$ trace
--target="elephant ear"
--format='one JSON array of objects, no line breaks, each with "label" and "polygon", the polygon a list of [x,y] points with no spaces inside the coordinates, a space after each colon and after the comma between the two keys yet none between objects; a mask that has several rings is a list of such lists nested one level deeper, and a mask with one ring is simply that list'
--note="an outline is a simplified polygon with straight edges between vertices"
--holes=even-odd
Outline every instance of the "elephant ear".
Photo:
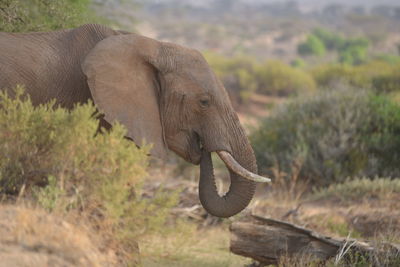
[{"label": "elephant ear", "polygon": [[133,34],[123,35],[111,36],[98,43],[89,53],[82,64],[82,69],[87,78],[87,82],[89,86],[94,102],[102,113],[104,113],[106,121],[110,123],[117,121],[122,124],[127,128],[128,132],[127,136],[131,138],[138,146],[149,143],[153,144],[151,152],[152,155],[165,159],[167,150],[164,139],[159,104],[160,87],[157,78],[157,69],[150,62],[157,58],[160,42]]}]

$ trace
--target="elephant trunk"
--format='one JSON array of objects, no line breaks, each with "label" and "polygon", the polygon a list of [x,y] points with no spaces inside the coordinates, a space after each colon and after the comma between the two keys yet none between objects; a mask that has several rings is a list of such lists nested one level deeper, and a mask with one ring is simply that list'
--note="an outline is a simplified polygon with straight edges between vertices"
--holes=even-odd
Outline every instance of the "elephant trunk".
[{"label": "elephant trunk", "polygon": [[[211,214],[220,217],[229,217],[238,213],[248,206],[254,194],[256,185],[255,182],[243,177],[248,175],[250,173],[256,177],[260,177],[254,173],[257,173],[257,167],[255,157],[252,149],[246,137],[242,135],[241,143],[232,147],[232,156],[230,153],[223,151],[218,151],[218,153],[229,169],[231,184],[227,193],[223,196],[219,196],[215,182],[211,153],[203,150],[200,165],[199,198],[204,208]],[[235,166],[233,165],[240,165],[241,168]],[[264,182],[269,180],[264,178]],[[248,174],[244,173],[245,170]]]}]

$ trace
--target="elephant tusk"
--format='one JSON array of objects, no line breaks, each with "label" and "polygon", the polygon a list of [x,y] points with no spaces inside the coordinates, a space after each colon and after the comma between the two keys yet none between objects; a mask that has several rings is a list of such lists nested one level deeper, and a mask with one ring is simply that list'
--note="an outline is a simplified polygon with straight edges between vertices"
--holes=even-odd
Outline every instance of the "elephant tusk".
[{"label": "elephant tusk", "polygon": [[231,154],[225,151],[217,151],[218,156],[222,159],[228,168],[235,173],[249,180],[256,182],[264,183],[271,182],[270,178],[263,177],[249,171],[244,168],[233,158]]}]

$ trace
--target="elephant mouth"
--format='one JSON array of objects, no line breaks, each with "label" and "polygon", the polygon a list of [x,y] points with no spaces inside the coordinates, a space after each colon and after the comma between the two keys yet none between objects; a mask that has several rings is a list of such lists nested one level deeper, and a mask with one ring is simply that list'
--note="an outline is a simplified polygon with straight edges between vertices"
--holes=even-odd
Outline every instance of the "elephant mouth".
[{"label": "elephant mouth", "polygon": [[[206,151],[209,152],[215,152],[220,158],[224,163],[227,168],[238,175],[246,179],[251,181],[264,183],[272,181],[270,179],[251,172],[239,164],[235,159],[230,152],[223,150],[216,150],[214,151]],[[203,151],[205,148],[199,134],[194,131],[191,135],[192,142],[190,142],[191,148],[187,156],[190,162],[197,165],[201,163]]]},{"label": "elephant mouth", "polygon": [[200,164],[201,158],[201,144],[199,135],[193,131],[182,130],[177,133],[171,136],[166,136],[166,142],[169,149],[187,161],[191,163],[196,165]]},{"label": "elephant mouth", "polygon": [[[224,163],[227,168],[238,175],[246,179],[251,181],[264,183],[271,182],[272,179],[261,176],[250,171],[245,168],[235,160],[231,153],[225,150],[217,150],[213,151],[206,151],[210,153],[213,152],[217,153],[217,154]],[[199,164],[201,162],[202,158],[203,151],[206,150],[200,137],[200,135],[194,132],[193,136],[195,148],[192,153],[189,153],[189,157],[191,162],[195,164]]]},{"label": "elephant mouth", "polygon": [[190,150],[189,148],[188,158],[190,162],[196,165],[200,164],[201,160],[202,148],[203,147],[202,144],[200,136],[195,132],[194,131],[191,135]]}]

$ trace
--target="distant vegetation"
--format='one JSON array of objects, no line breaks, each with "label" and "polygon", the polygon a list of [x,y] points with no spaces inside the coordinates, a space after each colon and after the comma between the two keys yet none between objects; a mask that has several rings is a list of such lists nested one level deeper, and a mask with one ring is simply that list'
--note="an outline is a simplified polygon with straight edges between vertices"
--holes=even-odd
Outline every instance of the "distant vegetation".
[{"label": "distant vegetation", "polygon": [[305,65],[304,61],[299,59],[295,61],[290,65],[278,60],[270,60],[261,62],[254,58],[245,56],[227,57],[206,51],[205,56],[210,65],[224,84],[235,101],[244,102],[255,92],[268,95],[287,96],[293,96],[316,92],[316,88],[325,89],[333,89],[341,85],[358,88],[370,89],[378,93],[388,93],[393,92],[400,96],[400,57],[396,56],[386,57],[382,57],[364,62],[356,65],[343,63],[329,63],[312,66]]},{"label": "distant vegetation", "polygon": [[[279,59],[285,62],[291,62],[298,57],[298,50],[312,63],[326,62],[325,57],[305,55],[325,55],[349,64],[358,64],[364,62],[370,55],[395,53],[399,42],[400,15],[398,1],[393,0],[390,4],[380,1],[356,1],[312,1],[254,1],[233,0],[203,1],[172,0],[168,1],[147,0],[142,2],[142,9],[130,12],[142,22],[137,28],[144,35],[149,34],[157,39],[175,42],[201,50],[210,50],[228,56],[244,54],[255,57],[263,61],[269,59]],[[118,4],[121,0],[110,0]],[[120,5],[114,5],[116,11]],[[124,22],[124,18],[117,18]]]},{"label": "distant vegetation", "polygon": [[323,56],[326,50],[334,51],[338,54],[340,63],[352,64],[353,65],[364,63],[367,59],[367,51],[370,45],[368,39],[364,38],[345,38],[338,34],[333,33],[328,31],[321,28],[315,28],[312,33],[308,35],[307,40],[303,43],[298,44],[298,50],[299,54],[304,55],[310,55]]},{"label": "distant vegetation", "polygon": [[209,52],[204,54],[208,62],[217,75],[223,82],[226,88],[237,98],[244,102],[252,93],[257,92],[263,94],[278,95],[282,96],[297,95],[312,92],[317,88],[315,82],[310,74],[301,69],[293,67],[280,61],[271,60],[260,63],[254,58],[241,56],[233,57],[226,57]]},{"label": "distant vegetation", "polygon": [[317,66],[311,69],[311,72],[316,82],[320,88],[332,88],[339,84],[346,84],[353,87],[362,88],[368,88],[381,93],[396,92],[400,92],[400,65],[398,64],[380,60],[376,60],[355,66],[335,63]]},{"label": "distant vegetation", "polygon": [[326,49],[324,43],[316,36],[312,34],[308,36],[306,41],[305,42],[298,45],[298,50],[299,54],[304,55],[312,55],[323,56],[325,53]]}]

